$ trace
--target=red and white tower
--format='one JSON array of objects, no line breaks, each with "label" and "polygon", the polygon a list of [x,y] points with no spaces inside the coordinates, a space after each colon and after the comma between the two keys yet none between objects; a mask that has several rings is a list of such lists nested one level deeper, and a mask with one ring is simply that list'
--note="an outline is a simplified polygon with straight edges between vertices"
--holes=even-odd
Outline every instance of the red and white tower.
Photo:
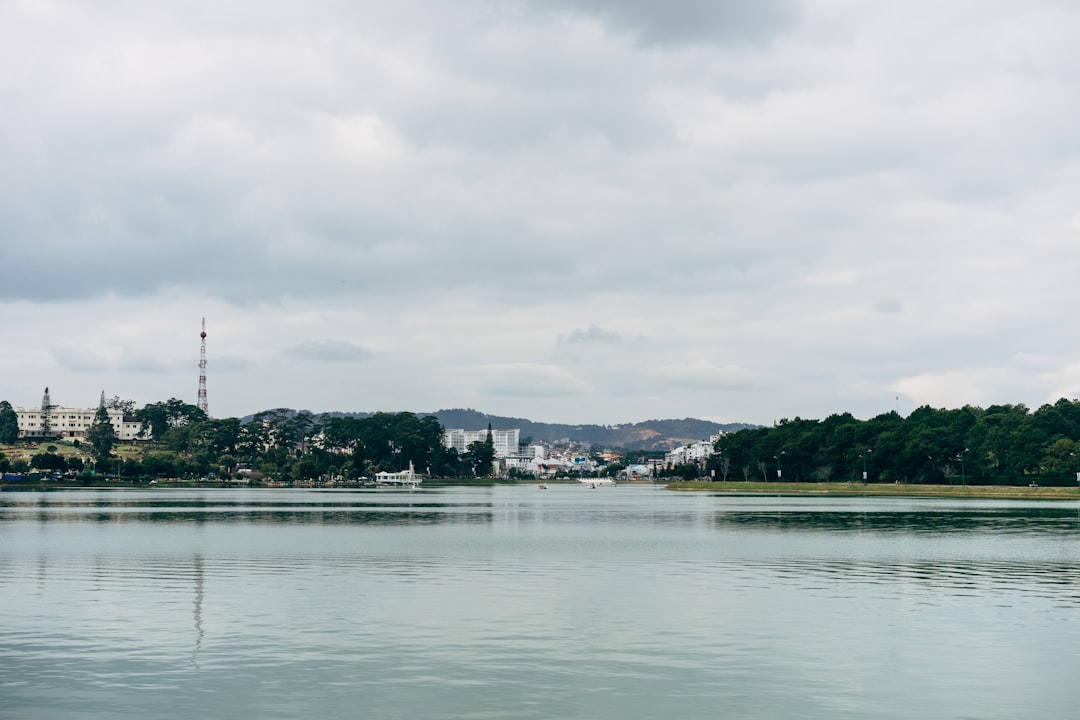
[{"label": "red and white tower", "polygon": [[199,368],[200,370],[199,377],[197,407],[208,415],[208,407],[206,381],[206,342],[205,317],[202,318],[202,330],[200,334],[201,342]]}]

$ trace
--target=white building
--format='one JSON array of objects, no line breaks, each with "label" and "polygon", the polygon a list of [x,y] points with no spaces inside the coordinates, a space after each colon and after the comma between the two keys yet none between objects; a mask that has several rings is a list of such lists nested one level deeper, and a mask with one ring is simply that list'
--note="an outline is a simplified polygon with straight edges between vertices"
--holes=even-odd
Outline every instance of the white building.
[{"label": "white building", "polygon": [[665,454],[665,464],[670,465],[678,465],[694,463],[707,458],[711,456],[715,451],[714,441],[700,441],[695,443],[677,447]]},{"label": "white building", "polygon": [[540,444],[532,444],[519,452],[508,454],[505,458],[506,469],[515,469],[522,472],[538,474],[546,459],[546,448]]},{"label": "white building", "polygon": [[[97,410],[55,407],[48,413],[49,434],[45,435],[45,416],[40,408],[28,409],[17,407],[19,438],[51,437],[56,438],[85,438],[94,421]],[[142,423],[129,416],[125,416],[120,409],[106,409],[117,438],[122,441],[131,441],[145,438],[141,436]]]},{"label": "white building", "polygon": [[[487,437],[488,429],[478,430],[448,429],[444,431],[443,443],[446,447],[455,449],[460,455],[466,453],[469,445],[475,442],[484,442]],[[509,429],[507,430],[491,430],[496,457],[506,457],[518,453],[520,441],[520,429]]]},{"label": "white building", "polygon": [[408,469],[404,471],[394,473],[382,471],[376,473],[376,483],[380,485],[399,486],[417,487],[422,483],[423,478],[415,472],[413,463],[410,461]]}]

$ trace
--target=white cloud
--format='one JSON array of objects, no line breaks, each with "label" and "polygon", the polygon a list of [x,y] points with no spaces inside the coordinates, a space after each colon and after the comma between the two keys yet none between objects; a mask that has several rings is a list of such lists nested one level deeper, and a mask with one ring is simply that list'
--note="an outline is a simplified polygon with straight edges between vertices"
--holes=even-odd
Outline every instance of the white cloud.
[{"label": "white cloud", "polygon": [[566,344],[615,344],[620,343],[622,339],[619,333],[607,330],[592,323],[587,329],[576,329],[565,335],[559,335],[559,342]]},{"label": "white cloud", "polygon": [[60,343],[51,350],[56,363],[62,368],[81,373],[98,373],[112,371],[116,365],[114,360],[100,353],[85,346],[79,346],[69,343]]},{"label": "white cloud", "polygon": [[[955,0],[915,7],[841,2],[473,2],[213,4],[200,0],[180,8],[148,3],[8,3],[0,6],[0,308],[7,320],[0,355],[0,397],[33,405],[45,385],[93,401],[100,391],[148,401],[194,394],[198,318],[208,315],[211,411],[238,415],[281,404],[323,409],[432,409],[447,404],[573,422],[627,422],[646,416],[708,416],[767,423],[777,418],[891,410],[896,391],[930,403],[1042,402],[1055,392],[1073,392],[1079,345],[1070,311],[1080,301],[1076,198],[1080,196],[1079,9],[1053,0],[1023,4]],[[1025,354],[1046,359],[1037,372],[1015,359]]]},{"label": "white cloud", "polygon": [[653,375],[662,382],[688,390],[704,392],[720,389],[727,390],[746,391],[754,379],[752,373],[741,367],[732,365],[720,367],[703,358],[697,358],[692,360],[662,365],[656,368]]},{"label": "white cloud", "polygon": [[992,383],[1001,380],[1001,373],[992,369],[979,368],[942,373],[926,374],[900,379],[893,387],[900,394],[911,399],[916,406],[928,405],[934,407],[959,407],[965,405],[985,406],[990,403],[993,396]]},{"label": "white cloud", "polygon": [[482,365],[462,368],[453,373],[459,382],[476,388],[486,394],[519,398],[575,397],[583,394],[587,388],[586,384],[564,369],[556,366],[534,363],[509,363]]},{"label": "white cloud", "polygon": [[289,358],[302,361],[355,363],[367,360],[371,356],[368,351],[352,342],[340,340],[320,340],[306,342],[291,346],[283,352]]},{"label": "white cloud", "polygon": [[793,0],[671,0],[661,5],[644,0],[549,0],[536,5],[545,8],[566,8],[597,16],[615,27],[632,33],[646,44],[717,43],[762,43],[795,24],[799,16],[799,4]]},{"label": "white cloud", "polygon": [[887,298],[876,301],[875,308],[879,313],[893,314],[891,313],[899,313],[903,311],[904,305],[901,300],[893,298]]}]

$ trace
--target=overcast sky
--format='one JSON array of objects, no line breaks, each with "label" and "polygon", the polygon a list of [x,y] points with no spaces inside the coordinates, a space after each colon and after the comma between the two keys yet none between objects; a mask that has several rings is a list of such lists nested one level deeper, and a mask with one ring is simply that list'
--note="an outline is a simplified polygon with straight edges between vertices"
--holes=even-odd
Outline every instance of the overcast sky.
[{"label": "overcast sky", "polygon": [[552,422],[614,423],[684,416],[767,424],[784,417],[820,418],[845,410],[864,418],[897,409],[1021,403],[1031,406],[1080,394],[1080,10],[1075,0],[940,0],[882,4],[851,0],[340,0],[187,0],[5,0],[0,15],[0,400],[36,407],[47,384],[59,405],[95,406],[101,392],[146,403],[176,397],[196,403],[200,321],[206,316],[209,411],[220,418],[269,409],[427,411],[458,406]]}]

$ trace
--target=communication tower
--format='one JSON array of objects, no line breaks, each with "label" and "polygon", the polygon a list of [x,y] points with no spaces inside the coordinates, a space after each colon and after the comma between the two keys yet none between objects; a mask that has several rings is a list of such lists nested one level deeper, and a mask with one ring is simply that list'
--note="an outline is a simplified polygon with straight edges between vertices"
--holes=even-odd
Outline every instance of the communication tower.
[{"label": "communication tower", "polygon": [[205,317],[202,317],[202,330],[200,334],[201,342],[199,368],[199,378],[197,402],[197,407],[208,415],[208,407],[206,381],[206,344]]}]

